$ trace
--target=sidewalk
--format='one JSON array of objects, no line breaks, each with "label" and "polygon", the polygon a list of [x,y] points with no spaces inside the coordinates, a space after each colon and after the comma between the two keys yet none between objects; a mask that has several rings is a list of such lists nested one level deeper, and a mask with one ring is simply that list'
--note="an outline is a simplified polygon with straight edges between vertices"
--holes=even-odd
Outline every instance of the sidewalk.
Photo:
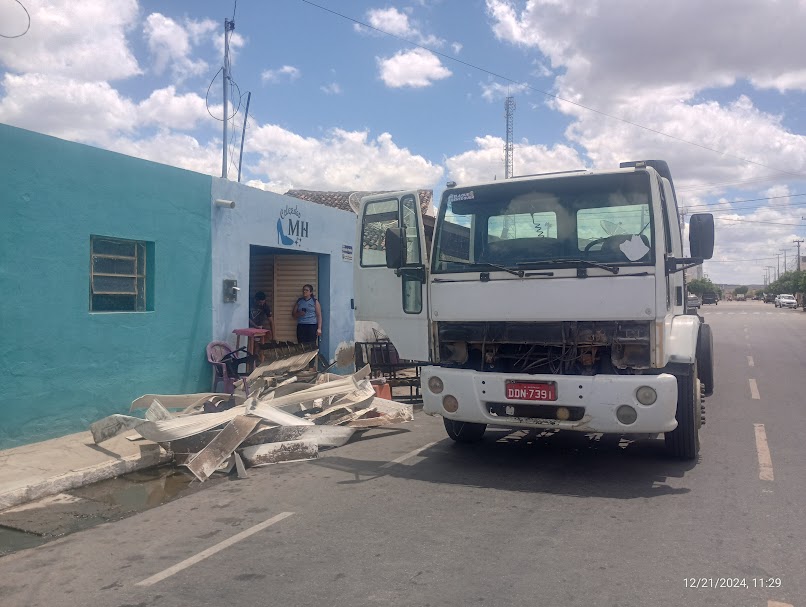
[{"label": "sidewalk", "polygon": [[0,511],[11,507],[92,483],[169,461],[167,454],[155,443],[146,440],[130,441],[124,437],[132,432],[117,436],[98,445],[94,443],[90,432],[86,431],[46,441],[0,451]]}]

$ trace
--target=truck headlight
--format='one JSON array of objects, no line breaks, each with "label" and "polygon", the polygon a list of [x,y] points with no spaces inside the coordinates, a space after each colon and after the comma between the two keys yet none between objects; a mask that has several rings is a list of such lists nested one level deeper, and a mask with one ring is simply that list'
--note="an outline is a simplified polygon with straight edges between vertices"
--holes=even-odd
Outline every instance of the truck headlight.
[{"label": "truck headlight", "polygon": [[436,376],[431,376],[428,381],[428,387],[430,391],[434,394],[439,394],[443,392],[444,386],[443,382],[440,378]]},{"label": "truck headlight", "polygon": [[625,425],[630,425],[634,423],[637,419],[637,411],[632,407],[628,405],[622,405],[617,408],[616,415],[618,421]]},{"label": "truck headlight", "polygon": [[443,408],[449,413],[455,413],[458,409],[459,405],[458,400],[455,396],[451,395],[446,395],[443,399]]},{"label": "truck headlight", "polygon": [[640,386],[636,391],[636,400],[643,405],[651,405],[655,403],[657,399],[657,394],[655,390],[651,387],[647,386]]}]

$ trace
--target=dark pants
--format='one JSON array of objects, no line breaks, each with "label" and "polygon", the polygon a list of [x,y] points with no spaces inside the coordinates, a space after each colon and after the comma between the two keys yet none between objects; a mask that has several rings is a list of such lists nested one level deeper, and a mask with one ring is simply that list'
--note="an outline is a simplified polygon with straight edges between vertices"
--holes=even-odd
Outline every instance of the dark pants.
[{"label": "dark pants", "polygon": [[317,338],[317,324],[297,324],[297,339],[298,343],[315,343]]}]

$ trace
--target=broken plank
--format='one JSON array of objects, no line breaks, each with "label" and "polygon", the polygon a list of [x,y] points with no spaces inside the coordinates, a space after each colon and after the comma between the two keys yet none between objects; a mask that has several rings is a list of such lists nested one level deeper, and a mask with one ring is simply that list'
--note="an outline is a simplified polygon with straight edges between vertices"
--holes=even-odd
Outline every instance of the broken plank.
[{"label": "broken plank", "polygon": [[252,467],[262,465],[284,462],[311,459],[318,457],[318,445],[315,438],[304,439],[265,444],[245,448],[241,450],[244,461]]},{"label": "broken plank", "polygon": [[261,421],[259,417],[240,415],[230,421],[220,433],[201,451],[185,465],[200,481],[204,481],[223,463],[254,429]]}]

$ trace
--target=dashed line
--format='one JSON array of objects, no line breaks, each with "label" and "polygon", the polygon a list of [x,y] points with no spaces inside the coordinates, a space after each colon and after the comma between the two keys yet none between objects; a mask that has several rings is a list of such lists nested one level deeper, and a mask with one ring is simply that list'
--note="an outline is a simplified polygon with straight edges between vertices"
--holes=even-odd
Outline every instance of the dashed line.
[{"label": "dashed line", "polygon": [[751,378],[749,379],[749,383],[751,394],[752,399],[760,400],[760,395],[756,380]]},{"label": "dashed line", "polygon": [[747,356],[747,360],[749,368],[750,367],[754,367],[754,360],[752,356]]},{"label": "dashed line", "polygon": [[768,600],[767,607],[795,607],[791,604],[786,603],[770,600]]},{"label": "dashed line", "polygon": [[759,467],[759,479],[766,481],[774,481],[774,475],[772,463],[764,425],[762,424],[754,424],[756,444]]},{"label": "dashed line", "polygon": [[423,451],[431,447],[440,441],[434,441],[419,448],[405,454],[380,466],[381,469],[389,468],[419,454]]},{"label": "dashed line", "polygon": [[259,524],[249,528],[193,556],[165,570],[135,584],[137,586],[150,586],[171,576],[179,572],[256,533],[292,515],[292,512],[283,512]]}]

